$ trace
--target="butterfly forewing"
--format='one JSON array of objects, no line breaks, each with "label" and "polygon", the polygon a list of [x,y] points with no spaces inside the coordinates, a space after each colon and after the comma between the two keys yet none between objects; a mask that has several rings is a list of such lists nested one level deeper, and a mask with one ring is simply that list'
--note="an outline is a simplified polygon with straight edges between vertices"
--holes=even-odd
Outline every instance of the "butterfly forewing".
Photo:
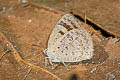
[{"label": "butterfly forewing", "polygon": [[[65,62],[79,62],[83,60],[90,59],[93,55],[93,45],[92,40],[90,36],[86,30],[74,29],[70,31],[65,34],[57,40],[55,45],[51,48],[49,49],[48,47],[48,52],[50,53],[49,55],[53,57],[56,57],[61,60]],[[55,62],[55,60],[52,61]]]},{"label": "butterfly forewing", "polygon": [[48,44],[48,48],[50,48],[56,44],[57,40],[59,40],[59,38],[63,36],[66,32],[68,32],[73,29],[80,28],[81,28],[80,22],[76,20],[73,16],[69,14],[66,14],[63,16],[62,17],[58,22],[52,32],[49,38]]}]

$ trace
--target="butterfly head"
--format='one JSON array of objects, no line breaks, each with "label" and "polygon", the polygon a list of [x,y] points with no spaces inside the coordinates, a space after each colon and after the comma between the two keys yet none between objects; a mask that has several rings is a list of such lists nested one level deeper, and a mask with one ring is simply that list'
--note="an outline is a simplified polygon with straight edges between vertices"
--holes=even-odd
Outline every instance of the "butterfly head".
[{"label": "butterfly head", "polygon": [[49,57],[52,61],[53,62],[60,62],[61,60],[61,59],[55,56],[49,55],[48,53],[48,49],[46,49],[42,52]]},{"label": "butterfly head", "polygon": [[48,55],[48,49],[46,49],[42,52],[46,55]]}]

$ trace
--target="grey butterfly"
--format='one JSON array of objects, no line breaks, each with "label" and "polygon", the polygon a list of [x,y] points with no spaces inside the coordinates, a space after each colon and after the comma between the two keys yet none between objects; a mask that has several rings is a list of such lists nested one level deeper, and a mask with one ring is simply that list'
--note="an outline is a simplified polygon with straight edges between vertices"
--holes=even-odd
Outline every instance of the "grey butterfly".
[{"label": "grey butterfly", "polygon": [[51,65],[53,65],[52,62],[59,62],[63,63],[66,68],[67,69],[68,69],[65,64],[65,62],[79,62],[84,60],[91,59],[94,53],[93,44],[92,39],[90,35],[87,31],[88,30],[85,30],[83,25],[81,25],[79,21],[70,14],[65,14],[58,22],[55,27],[51,33],[51,34],[48,41],[48,46],[46,50],[43,52],[48,56],[45,59],[45,65],[46,63],[46,59],[49,58],[49,61]]}]

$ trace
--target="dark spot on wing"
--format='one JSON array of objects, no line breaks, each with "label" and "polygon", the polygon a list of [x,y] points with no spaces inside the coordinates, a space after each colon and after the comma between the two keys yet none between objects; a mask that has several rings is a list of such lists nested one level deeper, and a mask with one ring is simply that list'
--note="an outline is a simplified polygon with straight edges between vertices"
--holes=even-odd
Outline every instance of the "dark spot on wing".
[{"label": "dark spot on wing", "polygon": [[69,54],[66,53],[65,55],[67,56]]},{"label": "dark spot on wing", "polygon": [[67,49],[68,51],[68,47],[64,47]]},{"label": "dark spot on wing", "polygon": [[73,28],[70,27],[72,26],[65,24],[67,23],[63,23],[63,26],[69,31],[73,29]]},{"label": "dark spot on wing", "polygon": [[71,22],[71,23],[76,30],[78,27],[77,28],[73,22]]},{"label": "dark spot on wing", "polygon": [[56,37],[55,39],[57,39]]},{"label": "dark spot on wing", "polygon": [[72,41],[73,39],[72,35],[71,37],[70,35],[69,40]]},{"label": "dark spot on wing", "polygon": [[77,37],[74,39],[77,40],[79,38]]},{"label": "dark spot on wing", "polygon": [[68,25],[62,21],[57,25],[62,25],[64,27],[69,31],[73,29],[73,28],[70,27],[70,25]]},{"label": "dark spot on wing", "polygon": [[75,54],[73,51],[72,53],[73,57]]},{"label": "dark spot on wing", "polygon": [[60,48],[59,46],[58,49]]},{"label": "dark spot on wing", "polygon": [[70,34],[67,34],[67,38],[71,37],[70,36]]},{"label": "dark spot on wing", "polygon": [[77,34],[75,35],[79,35],[79,32],[78,31],[74,32]]},{"label": "dark spot on wing", "polygon": [[76,30],[78,27],[77,28],[74,24],[73,26]]},{"label": "dark spot on wing", "polygon": [[61,51],[62,53],[64,52],[62,51]]},{"label": "dark spot on wing", "polygon": [[67,19],[70,23],[72,21],[68,19]]},{"label": "dark spot on wing", "polygon": [[62,35],[66,34],[64,32],[60,31],[58,32]]}]

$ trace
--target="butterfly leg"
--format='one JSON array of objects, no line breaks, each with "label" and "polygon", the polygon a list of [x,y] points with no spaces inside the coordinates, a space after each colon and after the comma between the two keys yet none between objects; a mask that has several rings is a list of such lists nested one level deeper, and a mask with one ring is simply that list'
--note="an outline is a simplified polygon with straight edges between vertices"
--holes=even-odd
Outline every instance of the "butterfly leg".
[{"label": "butterfly leg", "polygon": [[63,60],[62,63],[69,72],[70,68],[69,70],[67,66],[64,62]]},{"label": "butterfly leg", "polygon": [[47,59],[51,58],[49,57],[45,57],[45,69],[47,65]]},{"label": "butterfly leg", "polygon": [[52,67],[53,70],[54,68],[54,67],[51,59],[50,57],[49,61]]},{"label": "butterfly leg", "polygon": [[45,57],[45,68],[47,65],[47,59],[49,59],[49,62],[52,67],[52,69],[54,69],[53,64],[51,58],[52,57]]}]

